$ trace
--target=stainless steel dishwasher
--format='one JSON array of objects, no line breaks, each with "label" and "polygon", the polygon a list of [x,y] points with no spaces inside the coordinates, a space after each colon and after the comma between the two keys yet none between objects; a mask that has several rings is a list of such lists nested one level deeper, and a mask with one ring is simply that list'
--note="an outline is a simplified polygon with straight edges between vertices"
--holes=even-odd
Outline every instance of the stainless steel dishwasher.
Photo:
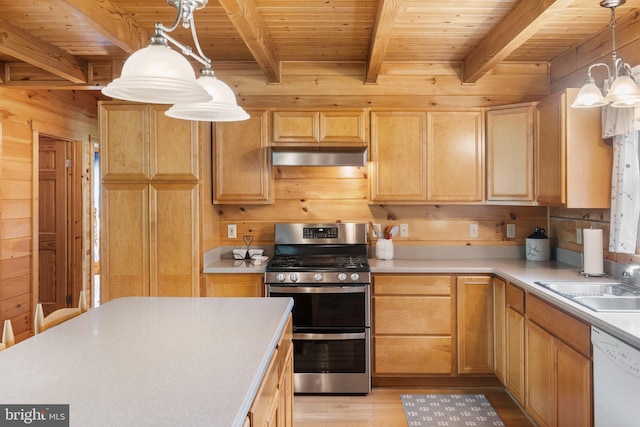
[{"label": "stainless steel dishwasher", "polygon": [[591,339],[593,347],[594,416],[595,427],[638,427],[638,411],[637,406],[640,393],[640,350],[631,346],[624,342],[593,326],[591,332]]}]

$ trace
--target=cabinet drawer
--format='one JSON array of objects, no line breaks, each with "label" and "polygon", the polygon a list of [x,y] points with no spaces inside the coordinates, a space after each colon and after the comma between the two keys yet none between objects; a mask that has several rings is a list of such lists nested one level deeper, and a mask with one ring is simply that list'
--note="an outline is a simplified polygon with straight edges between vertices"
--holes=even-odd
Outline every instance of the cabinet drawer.
[{"label": "cabinet drawer", "polygon": [[452,276],[413,275],[409,274],[401,275],[386,274],[384,275],[374,275],[373,291],[374,295],[451,295]]},{"label": "cabinet drawer", "polygon": [[536,323],[586,357],[591,358],[590,326],[565,313],[536,297],[528,293],[526,301],[526,317]]},{"label": "cabinet drawer", "polygon": [[510,283],[507,283],[506,292],[506,304],[520,314],[524,314],[524,310],[525,296],[524,291],[520,288]]},{"label": "cabinet drawer", "polygon": [[374,341],[375,361],[375,374],[427,374],[440,373],[447,374],[452,372],[452,337],[376,337]]},{"label": "cabinet drawer", "polygon": [[398,296],[376,296],[373,300],[374,305],[375,321],[374,329],[376,334],[400,334],[404,335],[419,334],[437,334],[450,335],[452,330],[451,313],[451,297]]},{"label": "cabinet drawer", "polygon": [[263,426],[267,424],[272,412],[273,401],[277,399],[279,374],[278,373],[279,363],[278,365],[279,356],[277,348],[272,357],[262,382],[259,388],[250,410],[250,417],[252,421],[251,426]]}]

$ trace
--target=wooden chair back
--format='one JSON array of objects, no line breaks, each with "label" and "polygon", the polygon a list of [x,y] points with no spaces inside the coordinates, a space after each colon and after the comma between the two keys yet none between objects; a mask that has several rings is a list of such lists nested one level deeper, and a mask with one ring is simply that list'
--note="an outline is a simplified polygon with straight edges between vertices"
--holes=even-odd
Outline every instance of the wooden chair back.
[{"label": "wooden chair back", "polygon": [[15,344],[15,339],[10,319],[5,319],[4,323],[2,335],[2,341],[0,344],[0,350],[3,350]]},{"label": "wooden chair back", "polygon": [[80,292],[78,307],[74,308],[64,308],[56,310],[45,317],[43,311],[42,303],[37,304],[34,322],[34,333],[37,334],[62,323],[87,311],[88,309],[88,303],[86,293],[84,290]]}]

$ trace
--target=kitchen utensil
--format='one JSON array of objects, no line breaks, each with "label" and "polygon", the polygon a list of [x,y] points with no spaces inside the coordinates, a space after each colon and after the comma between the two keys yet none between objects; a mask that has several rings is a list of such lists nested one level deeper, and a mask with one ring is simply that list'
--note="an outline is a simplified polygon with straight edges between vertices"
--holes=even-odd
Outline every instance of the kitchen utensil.
[{"label": "kitchen utensil", "polygon": [[399,227],[397,226],[392,226],[390,230],[387,237],[389,239],[391,239],[397,235],[399,231]]},{"label": "kitchen utensil", "polygon": [[233,249],[233,251],[232,251],[234,259],[239,260],[243,260],[246,258],[248,251],[245,249]]}]

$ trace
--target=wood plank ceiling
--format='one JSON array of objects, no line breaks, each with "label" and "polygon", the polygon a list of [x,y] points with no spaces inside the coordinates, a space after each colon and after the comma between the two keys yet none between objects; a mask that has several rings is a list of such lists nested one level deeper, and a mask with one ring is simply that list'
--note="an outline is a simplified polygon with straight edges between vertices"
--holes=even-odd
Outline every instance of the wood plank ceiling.
[{"label": "wood plank ceiling", "polygon": [[[375,83],[385,64],[424,64],[436,66],[455,63],[460,67],[462,83],[474,83],[502,61],[549,62],[596,37],[608,34],[609,10],[600,7],[597,0],[231,0],[210,0],[205,8],[195,13],[195,21],[202,49],[215,65],[223,63],[229,68],[258,64],[268,83],[280,82],[282,61],[357,62],[365,64],[364,83]],[[173,23],[176,9],[164,0],[34,0],[28,1],[0,0],[0,84],[7,86],[88,89],[98,89],[117,76],[123,60],[131,53],[147,44],[156,22]],[[640,9],[640,0],[629,0],[615,11],[618,21],[636,18]],[[189,31],[180,28],[171,34],[184,44],[193,45]]]}]

